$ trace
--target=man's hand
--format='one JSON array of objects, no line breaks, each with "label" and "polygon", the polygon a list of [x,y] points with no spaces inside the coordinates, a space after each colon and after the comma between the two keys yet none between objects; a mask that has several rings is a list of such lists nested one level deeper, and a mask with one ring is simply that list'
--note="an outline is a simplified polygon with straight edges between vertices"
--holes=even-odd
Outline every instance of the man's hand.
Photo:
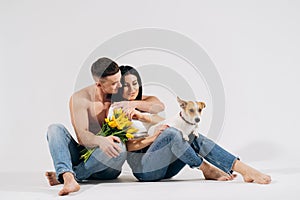
[{"label": "man's hand", "polygon": [[119,156],[120,152],[121,152],[121,148],[114,142],[116,142],[120,143],[121,142],[119,138],[115,136],[106,136],[108,137],[99,136],[99,148],[109,156],[109,157],[114,158],[118,156]]}]

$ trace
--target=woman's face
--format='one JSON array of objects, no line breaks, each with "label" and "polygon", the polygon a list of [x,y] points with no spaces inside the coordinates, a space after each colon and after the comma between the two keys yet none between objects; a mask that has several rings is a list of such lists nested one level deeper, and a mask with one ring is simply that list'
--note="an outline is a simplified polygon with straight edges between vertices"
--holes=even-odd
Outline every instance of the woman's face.
[{"label": "woman's face", "polygon": [[129,74],[124,77],[124,83],[123,88],[124,86],[123,94],[123,98],[129,100],[136,100],[134,99],[138,96],[139,90],[139,84],[135,75]]}]

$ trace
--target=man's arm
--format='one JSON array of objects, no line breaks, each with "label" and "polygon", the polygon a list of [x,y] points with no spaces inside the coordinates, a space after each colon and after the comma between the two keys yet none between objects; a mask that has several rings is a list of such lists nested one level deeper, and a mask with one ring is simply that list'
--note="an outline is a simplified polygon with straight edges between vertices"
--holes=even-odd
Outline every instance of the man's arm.
[{"label": "man's arm", "polygon": [[156,114],[160,112],[164,111],[165,107],[163,103],[157,97],[153,96],[143,96],[142,99],[142,101],[138,101],[135,108],[137,108],[139,110],[147,112],[154,114]]},{"label": "man's arm", "polygon": [[93,148],[98,146],[97,137],[97,136],[89,131],[89,125],[87,108],[85,106],[85,102],[83,101],[87,101],[83,98],[77,97],[72,96],[69,103],[70,109],[71,121],[77,137],[79,144],[89,148]]},{"label": "man's arm", "polygon": [[111,157],[115,157],[118,156],[120,151],[121,151],[120,146],[116,145],[114,141],[120,142],[120,139],[118,137],[112,136],[105,137],[101,136],[97,136],[91,132],[89,130],[89,123],[87,107],[87,100],[84,98],[76,96],[72,96],[69,104],[72,124],[74,128],[79,144],[83,145],[83,146],[91,148],[98,147],[104,151],[107,155]]},{"label": "man's arm", "polygon": [[[123,108],[124,111],[127,112],[127,110],[137,109],[142,111],[154,114],[156,114],[164,110],[165,108],[164,104],[156,97],[154,96],[144,96],[143,95],[142,100],[127,101],[115,102],[113,105],[114,108]],[[132,111],[128,111],[129,114]]]}]

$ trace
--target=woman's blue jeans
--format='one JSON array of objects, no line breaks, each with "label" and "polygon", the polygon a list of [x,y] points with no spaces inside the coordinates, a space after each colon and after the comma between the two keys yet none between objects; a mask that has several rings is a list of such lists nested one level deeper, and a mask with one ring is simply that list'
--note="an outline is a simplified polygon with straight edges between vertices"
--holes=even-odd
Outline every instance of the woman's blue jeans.
[{"label": "woman's blue jeans", "polygon": [[122,151],[118,157],[114,158],[109,158],[101,149],[97,148],[86,162],[80,159],[81,154],[80,153],[84,148],[84,146],[79,145],[72,137],[68,131],[63,125],[59,124],[53,124],[48,127],[47,138],[49,147],[58,180],[63,184],[62,173],[69,172],[73,173],[77,181],[88,180],[86,179],[104,180],[115,179],[120,175],[122,167],[126,159],[126,146],[122,143],[117,143],[121,147]]},{"label": "woman's blue jeans", "polygon": [[199,168],[204,159],[230,175],[231,174],[233,164],[237,158],[222,148],[211,140],[200,134],[197,138],[190,137],[189,143],[183,139],[181,134],[177,129],[170,127],[163,131],[149,147],[135,152],[128,152],[127,157],[127,161],[131,168],[135,177],[140,181],[155,181],[172,177],[179,173],[179,172],[186,164],[193,168]]}]

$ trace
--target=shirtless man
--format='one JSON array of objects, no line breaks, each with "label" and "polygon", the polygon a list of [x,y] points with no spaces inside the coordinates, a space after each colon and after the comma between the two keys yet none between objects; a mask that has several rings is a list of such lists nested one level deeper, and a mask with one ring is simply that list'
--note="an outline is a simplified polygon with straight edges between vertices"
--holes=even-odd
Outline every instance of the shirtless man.
[{"label": "shirtless man", "polygon": [[[110,94],[115,94],[122,85],[120,84],[121,74],[118,65],[113,61],[106,57],[98,59],[92,66],[91,70],[95,83],[74,93],[70,99],[70,111],[72,123],[78,142],[78,144],[65,127],[60,124],[53,124],[48,127],[47,138],[51,155],[55,168],[55,172],[46,172],[46,176],[51,186],[63,183],[64,185],[58,194],[63,195],[78,191],[80,188],[79,181],[90,179],[104,180],[115,179],[120,175],[122,167],[126,158],[126,147],[117,136],[96,136],[95,134],[99,132],[106,116],[111,103],[108,98]],[[164,107],[163,103],[159,101],[156,97],[150,96],[144,96],[143,100],[130,105],[134,107],[147,112],[156,113],[162,111]],[[80,152],[84,147],[93,148],[98,147],[87,161],[80,160]]]}]

